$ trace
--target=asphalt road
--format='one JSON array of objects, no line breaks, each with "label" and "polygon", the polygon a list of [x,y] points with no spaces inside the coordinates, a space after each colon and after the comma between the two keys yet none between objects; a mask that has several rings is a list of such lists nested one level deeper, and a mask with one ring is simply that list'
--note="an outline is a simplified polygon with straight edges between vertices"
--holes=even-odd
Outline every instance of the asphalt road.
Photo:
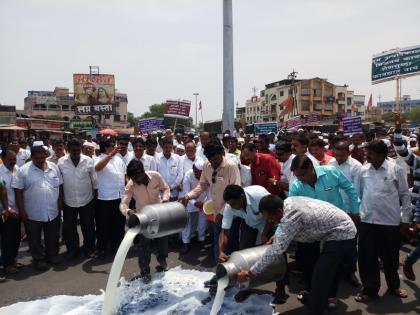
[{"label": "asphalt road", "polygon": [[[6,306],[17,302],[31,300],[49,296],[62,294],[71,295],[100,294],[100,290],[105,288],[108,275],[112,261],[111,257],[104,261],[82,258],[65,262],[44,272],[38,272],[31,265],[31,260],[27,245],[23,242],[19,254],[19,262],[27,265],[17,275],[7,275],[8,282],[0,284],[0,306]],[[380,294],[381,298],[367,305],[354,302],[353,296],[358,291],[345,282],[341,282],[338,296],[339,304],[337,310],[328,310],[325,314],[349,314],[353,315],[372,314],[420,314],[420,263],[415,264],[415,270],[418,279],[414,282],[406,281],[400,269],[401,287],[408,289],[409,297],[402,300],[387,294],[383,274],[381,278],[383,283]],[[208,256],[208,252],[195,246],[187,255],[182,256],[176,251],[171,252],[167,261],[170,267],[181,266],[185,268],[210,271],[214,270],[211,261]],[[297,276],[292,273],[288,293],[290,297],[286,304],[279,305],[276,310],[281,314],[288,315],[303,314],[303,307],[295,298],[302,285]],[[132,247],[126,260],[122,275],[128,278],[138,274],[136,253]],[[404,246],[401,251],[401,261],[410,247]],[[271,284],[260,289],[272,291],[275,287]],[[152,271],[157,262],[153,256],[152,261]],[[64,251],[64,245],[60,250]]]}]

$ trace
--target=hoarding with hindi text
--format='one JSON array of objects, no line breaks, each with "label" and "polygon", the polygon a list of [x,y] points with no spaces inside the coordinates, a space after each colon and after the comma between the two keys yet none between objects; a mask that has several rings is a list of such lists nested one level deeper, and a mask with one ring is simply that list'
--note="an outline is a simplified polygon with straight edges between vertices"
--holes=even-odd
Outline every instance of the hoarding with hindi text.
[{"label": "hoarding with hindi text", "polygon": [[114,75],[104,74],[73,74],[74,92],[74,99],[75,105],[113,105],[115,102],[115,84]]},{"label": "hoarding with hindi text", "polygon": [[420,45],[416,46],[413,46],[400,49],[394,49],[389,51],[374,55],[372,59],[372,74],[371,79],[373,84],[395,79],[397,77],[405,77],[420,74]]},{"label": "hoarding with hindi text", "polygon": [[164,129],[164,119],[162,118],[149,118],[147,119],[143,119],[138,121],[138,127],[141,132],[149,132]]},{"label": "hoarding with hindi text", "polygon": [[167,100],[166,103],[165,112],[164,116],[167,117],[182,118],[184,119],[189,117],[190,113],[191,102],[187,100]]},{"label": "hoarding with hindi text", "polygon": [[350,135],[363,132],[362,124],[362,120],[361,116],[354,116],[352,117],[344,117],[343,120],[342,118],[344,135]]},{"label": "hoarding with hindi text", "polygon": [[278,130],[278,126],[277,122],[268,122],[264,123],[255,123],[254,126],[254,131],[255,135],[258,135],[267,134],[271,132],[277,134]]}]

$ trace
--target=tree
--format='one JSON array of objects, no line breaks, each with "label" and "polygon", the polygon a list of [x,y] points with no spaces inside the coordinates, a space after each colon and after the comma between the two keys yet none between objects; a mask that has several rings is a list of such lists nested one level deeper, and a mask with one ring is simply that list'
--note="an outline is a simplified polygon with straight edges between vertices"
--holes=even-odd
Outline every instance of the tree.
[{"label": "tree", "polygon": [[163,104],[154,104],[150,106],[149,107],[149,111],[142,114],[139,118],[140,119],[149,118],[151,117],[162,118],[164,117],[165,107],[167,105]]},{"label": "tree", "polygon": [[386,122],[394,122],[394,113],[392,112],[389,112],[382,114],[382,120],[384,120]]},{"label": "tree", "polygon": [[127,120],[129,122],[129,126],[132,127],[136,125],[136,118],[135,118],[133,113],[129,112],[128,111]]},{"label": "tree", "polygon": [[409,112],[405,113],[402,115],[405,120],[408,120],[412,122],[420,122],[420,108],[414,108]]}]

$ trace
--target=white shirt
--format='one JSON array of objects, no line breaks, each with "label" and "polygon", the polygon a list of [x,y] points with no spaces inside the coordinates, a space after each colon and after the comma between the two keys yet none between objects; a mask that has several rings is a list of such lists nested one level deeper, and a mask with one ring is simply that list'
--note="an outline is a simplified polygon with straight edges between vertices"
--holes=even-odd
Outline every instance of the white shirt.
[{"label": "white shirt", "polygon": [[[179,197],[182,197],[192,190],[199,184],[199,180],[195,178],[194,172],[191,168],[189,171],[187,171],[184,177],[183,182],[183,191],[181,192],[180,193]],[[204,203],[207,199],[207,193],[205,192],[195,199],[189,199],[188,203],[186,208],[187,212],[194,212],[201,211],[195,205],[196,201],[202,202]]]},{"label": "white shirt", "polygon": [[187,156],[185,153],[185,155],[181,157],[182,161],[183,169],[183,173],[185,177],[186,175],[186,173],[190,170],[192,170],[193,164],[203,159],[196,155],[194,160],[190,160]]},{"label": "white shirt", "polygon": [[145,172],[146,171],[157,171],[157,166],[156,159],[153,157],[144,153],[140,159],[136,159],[135,154],[132,159],[141,161],[143,164]]},{"label": "white shirt", "polygon": [[173,152],[168,160],[162,153],[158,161],[157,167],[157,171],[161,174],[165,181],[169,186],[171,190],[171,197],[175,197],[178,195],[178,191],[177,187],[181,184],[183,176],[182,162],[182,158],[178,155]]},{"label": "white shirt", "polygon": [[123,156],[119,153],[116,155],[121,158],[125,164],[127,166],[132,159],[133,159],[134,155],[134,153],[132,152],[127,151],[126,155],[124,156]]},{"label": "white shirt", "polygon": [[[125,187],[125,182],[126,166],[122,159],[115,155],[107,164],[102,170],[97,172],[98,184],[98,200],[113,200],[120,199],[124,193]],[[102,153],[95,162],[95,166],[103,159],[108,155]]]},{"label": "white shirt", "polygon": [[199,142],[196,148],[196,154],[205,161],[207,161],[208,160],[206,156],[204,154],[204,149],[201,143],[202,142]]},{"label": "white shirt", "polygon": [[293,154],[291,154],[288,159],[288,160],[284,161],[286,162],[280,163],[281,167],[281,182],[290,182],[292,175],[291,166],[292,160],[297,156]]},{"label": "white shirt", "polygon": [[[341,170],[343,174],[347,177],[354,186],[360,197],[360,177],[362,165],[360,162],[350,156],[349,156],[347,160],[343,164],[338,164],[337,160],[334,158],[330,160],[329,164]],[[344,191],[340,190],[343,199],[344,205],[344,210],[347,212],[351,212],[351,208],[348,196]]]},{"label": "white shirt", "polygon": [[[12,181],[13,177],[19,169],[17,165],[15,165],[12,172],[9,171],[3,163],[1,166],[0,164],[0,180],[2,179],[5,185],[5,187],[7,191],[8,201],[9,207],[17,212],[19,211],[19,210],[16,205],[15,200],[15,194],[14,190],[12,186]],[[0,209],[2,209],[2,206],[0,202]]]},{"label": "white shirt", "polygon": [[233,221],[234,217],[238,217],[242,218],[249,227],[259,230],[259,234],[258,240],[260,238],[265,226],[266,221],[263,217],[259,210],[259,204],[262,198],[270,194],[264,187],[256,185],[245,187],[244,189],[246,200],[246,209],[233,209],[227,202],[225,205],[223,214],[222,229],[230,229]]},{"label": "white shirt", "polygon": [[69,155],[67,155],[59,159],[57,166],[59,167],[63,178],[64,201],[67,206],[78,208],[87,205],[93,198],[93,190],[98,188],[97,176],[94,167],[94,161],[87,156],[83,155],[80,156],[80,160],[76,168]]},{"label": "white shirt", "polygon": [[252,182],[252,178],[251,169],[249,166],[240,164],[240,170],[241,184],[243,188],[250,186],[251,186]]},{"label": "white shirt", "polygon": [[19,167],[25,164],[27,160],[31,157],[31,155],[30,151],[20,148],[19,151],[16,156],[16,165]]},{"label": "white shirt", "polygon": [[24,200],[24,205],[29,219],[35,221],[46,222],[51,221],[57,217],[59,213],[58,205],[59,191],[59,186],[64,183],[61,174],[57,166],[53,163],[46,161],[48,167],[47,170],[42,170],[37,167],[31,162],[24,164],[15,174],[12,181],[12,187],[23,190]]},{"label": "white shirt", "polygon": [[[406,175],[403,169],[393,162],[386,159],[380,168],[376,170],[369,162],[362,166],[360,185],[361,197],[360,215],[362,222],[381,225],[398,226],[401,222],[406,223],[410,223],[411,213],[411,204],[410,193],[408,187]],[[400,208],[400,201],[402,205]]]}]

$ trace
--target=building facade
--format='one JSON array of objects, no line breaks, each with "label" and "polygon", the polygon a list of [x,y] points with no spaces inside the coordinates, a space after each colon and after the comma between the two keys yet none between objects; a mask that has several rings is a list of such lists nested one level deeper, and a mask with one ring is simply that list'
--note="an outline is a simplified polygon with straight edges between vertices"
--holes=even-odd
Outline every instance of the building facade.
[{"label": "building facade", "polygon": [[[25,115],[36,118],[49,119],[60,119],[60,120],[73,122],[72,126],[83,126],[92,128],[96,125],[100,127],[121,128],[126,128],[128,124],[127,119],[128,115],[127,110],[128,99],[127,98],[127,94],[116,91],[115,98],[115,111],[111,114],[104,114],[84,115],[77,113],[73,94],[69,92],[69,89],[64,87],[57,87],[52,91],[28,91],[28,95],[24,100],[24,109]],[[89,121],[93,122],[88,124]]]},{"label": "building facade", "polygon": [[[400,101],[400,112],[404,113],[410,111],[415,108],[420,108],[420,99],[414,100],[412,100],[410,95],[403,95],[402,99]],[[381,108],[382,113],[393,112],[397,111],[396,110],[395,108],[396,104],[395,100],[393,101],[389,101],[379,102],[377,103],[377,107]]]},{"label": "building facade", "polygon": [[[364,95],[354,95],[354,92],[349,90],[347,86],[338,86],[333,84],[322,78],[317,77],[303,80],[293,80],[288,79],[275,82],[266,85],[264,90],[260,91],[260,97],[255,96],[245,102],[245,118],[247,124],[262,122],[268,122],[277,121],[280,123],[292,117],[300,115],[305,116],[312,114],[318,114],[322,120],[335,120],[338,113],[347,113],[350,115],[359,115],[364,117]],[[295,98],[294,108],[292,112],[281,115],[285,107],[284,103],[292,93]]]}]

